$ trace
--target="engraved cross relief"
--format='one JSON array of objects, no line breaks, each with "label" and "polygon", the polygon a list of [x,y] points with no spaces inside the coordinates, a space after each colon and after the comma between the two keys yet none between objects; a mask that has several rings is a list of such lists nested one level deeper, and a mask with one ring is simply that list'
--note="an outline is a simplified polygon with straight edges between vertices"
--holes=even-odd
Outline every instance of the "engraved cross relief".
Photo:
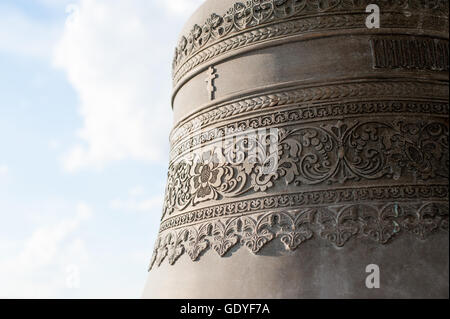
[{"label": "engraved cross relief", "polygon": [[216,88],[214,84],[214,80],[218,77],[218,74],[216,74],[216,70],[212,65],[208,70],[208,76],[205,80],[205,81],[207,84],[207,90],[209,98],[212,102],[213,99],[214,101]]}]

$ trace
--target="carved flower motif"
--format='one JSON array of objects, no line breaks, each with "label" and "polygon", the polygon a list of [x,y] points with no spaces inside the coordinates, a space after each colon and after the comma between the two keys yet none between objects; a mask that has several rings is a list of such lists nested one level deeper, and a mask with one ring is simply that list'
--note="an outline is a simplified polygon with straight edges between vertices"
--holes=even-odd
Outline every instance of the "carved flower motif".
[{"label": "carved flower motif", "polygon": [[200,37],[202,32],[202,28],[196,24],[195,24],[193,29],[192,32],[192,33],[194,40],[196,40]]},{"label": "carved flower motif", "polygon": [[188,43],[188,39],[187,41],[186,37],[183,36],[180,41],[179,45],[179,49],[180,51],[184,51],[185,50]]},{"label": "carved flower motif", "polygon": [[217,199],[219,194],[218,189],[221,185],[224,168],[220,164],[218,156],[210,152],[204,154],[196,163],[193,168],[191,183],[192,192],[194,195],[194,204],[211,199]]}]

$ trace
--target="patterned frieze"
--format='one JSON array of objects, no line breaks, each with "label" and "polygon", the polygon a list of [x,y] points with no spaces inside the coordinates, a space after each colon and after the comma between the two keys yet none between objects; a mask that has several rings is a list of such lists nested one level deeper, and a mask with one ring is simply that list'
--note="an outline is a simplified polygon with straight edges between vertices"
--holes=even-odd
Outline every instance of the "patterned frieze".
[{"label": "patterned frieze", "polygon": [[[170,136],[171,148],[161,224],[150,267],[155,268],[166,262],[171,266],[182,257],[196,262],[204,255],[214,252],[221,256],[232,256],[238,248],[246,248],[253,254],[289,256],[291,251],[313,249],[307,243],[314,240],[326,242],[319,247],[344,247],[348,243],[370,247],[388,246],[399,237],[409,238],[404,242],[427,241],[431,235],[448,233],[449,124],[448,117],[448,1],[428,0],[251,0],[232,2],[227,12],[198,12],[206,21],[191,21],[176,48],[173,64],[174,92],[172,98],[175,124]],[[365,27],[366,5],[376,3],[382,11],[380,30]]]},{"label": "patterned frieze", "polygon": [[208,19],[202,25],[194,24],[189,34],[183,35],[176,48],[173,63],[173,76],[174,84],[178,83],[182,77],[199,65],[204,64],[221,55],[247,47],[247,46],[307,33],[340,30],[363,29],[366,16],[365,9],[368,4],[374,3],[380,6],[383,11],[382,22],[383,28],[394,29],[415,29],[419,27],[430,32],[441,31],[443,25],[448,25],[448,2],[444,0],[430,1],[408,0],[393,1],[385,0],[331,0],[327,1],[307,0],[252,0],[244,2],[237,2],[224,13],[212,13]]}]

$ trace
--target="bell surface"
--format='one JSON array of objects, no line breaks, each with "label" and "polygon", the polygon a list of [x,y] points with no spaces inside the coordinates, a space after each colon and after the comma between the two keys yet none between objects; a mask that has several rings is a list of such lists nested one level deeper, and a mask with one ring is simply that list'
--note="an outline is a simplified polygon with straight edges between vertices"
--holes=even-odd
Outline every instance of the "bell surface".
[{"label": "bell surface", "polygon": [[398,0],[208,0],[195,12],[182,31],[173,60],[173,101],[174,127],[170,136],[171,149],[167,185],[159,234],[150,265],[143,298],[449,298],[448,177],[449,168],[448,141],[448,69],[448,1]]}]

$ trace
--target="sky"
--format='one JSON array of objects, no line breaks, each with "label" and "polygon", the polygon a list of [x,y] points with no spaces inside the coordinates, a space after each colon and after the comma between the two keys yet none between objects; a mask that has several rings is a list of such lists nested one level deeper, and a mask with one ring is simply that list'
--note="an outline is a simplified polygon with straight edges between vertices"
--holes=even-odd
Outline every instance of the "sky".
[{"label": "sky", "polygon": [[140,298],[145,284],[147,270],[159,226],[166,178],[169,146],[168,137],[173,121],[170,105],[171,82],[171,61],[179,33],[184,23],[203,0],[0,0],[0,287],[0,298]]}]

